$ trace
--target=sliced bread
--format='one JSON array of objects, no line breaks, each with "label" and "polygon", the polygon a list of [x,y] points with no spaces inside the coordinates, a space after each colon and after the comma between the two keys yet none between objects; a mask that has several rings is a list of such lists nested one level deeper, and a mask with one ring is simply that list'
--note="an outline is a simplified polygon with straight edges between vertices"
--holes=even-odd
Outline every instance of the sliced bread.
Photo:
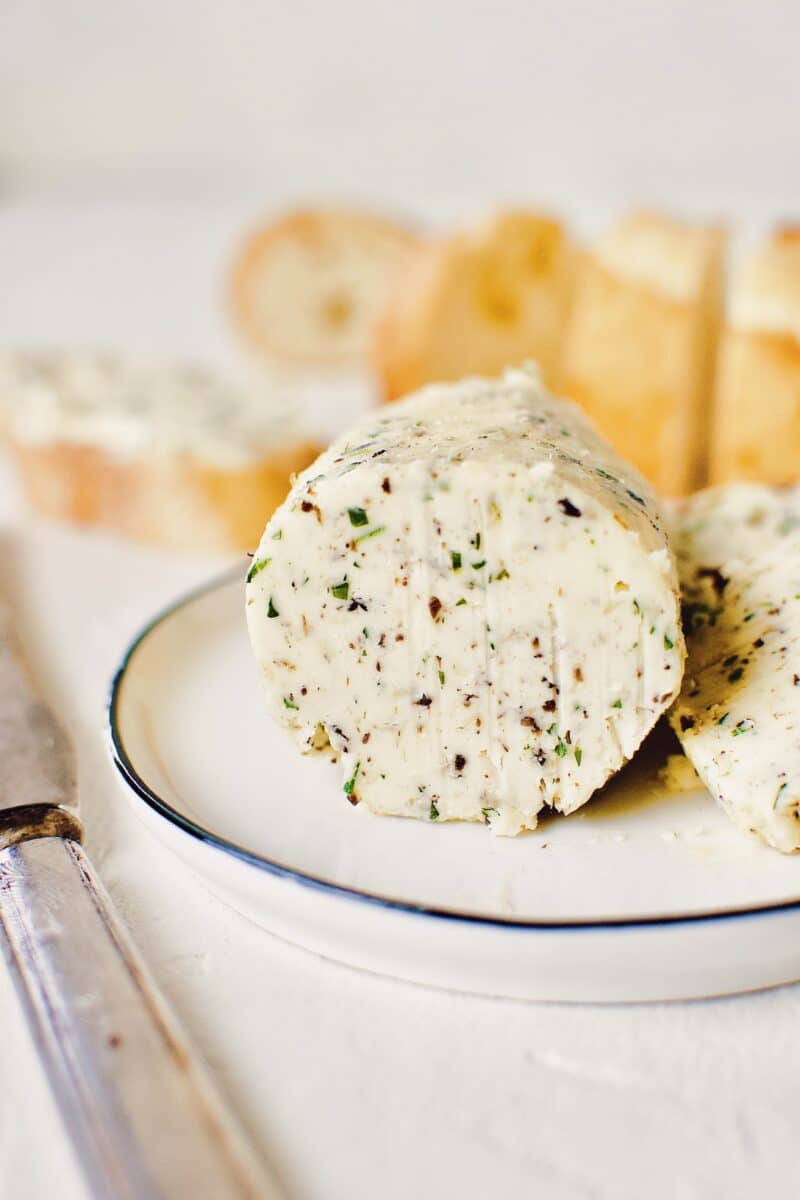
[{"label": "sliced bread", "polygon": [[374,359],[385,399],[393,400],[431,381],[453,381],[469,375],[495,375],[528,359],[536,359],[546,383],[555,381],[561,336],[567,310],[574,257],[563,227],[552,218],[528,211],[502,211],[474,229],[422,245],[399,274],[377,326]]},{"label": "sliced bread", "polygon": [[266,519],[287,494],[292,475],[310,463],[320,449],[299,431],[290,413],[274,400],[193,366],[137,363],[97,353],[4,354],[0,359],[0,411],[4,440],[18,468],[24,489],[32,505],[46,516],[105,526],[130,537],[178,548],[213,550],[248,549],[256,544]]},{"label": "sliced bread", "polygon": [[385,298],[391,278],[418,239],[405,227],[363,213],[340,210],[309,210],[291,213],[252,232],[241,249],[232,268],[230,294],[235,324],[249,345],[265,358],[308,365],[356,365],[368,355],[374,320]]},{"label": "sliced bread", "polygon": [[722,338],[715,404],[711,460],[711,479],[715,484],[735,479],[784,484],[800,479],[800,227],[778,229],[742,267],[733,281],[729,318]]},{"label": "sliced bread", "polygon": [[725,237],[721,228],[687,224],[657,214],[637,213],[622,220],[582,260],[563,350],[561,391],[580,404],[618,451],[638,467],[663,495],[679,496],[702,483],[706,470],[708,427],[716,342],[721,310]]}]

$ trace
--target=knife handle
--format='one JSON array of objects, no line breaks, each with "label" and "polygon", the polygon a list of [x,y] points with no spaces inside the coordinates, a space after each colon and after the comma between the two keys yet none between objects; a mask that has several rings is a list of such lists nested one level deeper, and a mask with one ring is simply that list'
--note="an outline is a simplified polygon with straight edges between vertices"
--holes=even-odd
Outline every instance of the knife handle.
[{"label": "knife handle", "polygon": [[0,851],[0,939],[65,1121],[77,1148],[91,1195],[99,1200],[270,1200],[279,1195],[220,1102],[146,973],[84,851],[76,841],[52,836],[23,841]]}]

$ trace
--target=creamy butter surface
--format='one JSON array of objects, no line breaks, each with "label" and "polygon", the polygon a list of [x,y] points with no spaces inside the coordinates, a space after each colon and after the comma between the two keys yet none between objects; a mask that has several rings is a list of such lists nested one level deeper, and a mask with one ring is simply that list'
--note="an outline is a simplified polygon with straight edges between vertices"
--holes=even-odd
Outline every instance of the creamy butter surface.
[{"label": "creamy butter surface", "polygon": [[235,467],[248,464],[303,438],[287,403],[259,382],[249,386],[234,383],[207,369],[191,364],[135,361],[115,355],[92,352],[36,352],[7,351],[0,353],[0,422],[15,439],[24,445],[43,446],[64,443],[92,446],[124,459],[138,456],[185,455],[212,466]]},{"label": "creamy butter surface", "polygon": [[684,595],[684,612],[689,654],[683,689],[670,718],[686,753],[708,789],[735,822],[784,852],[800,848],[800,488],[775,489],[755,484],[734,484],[701,493],[684,505],[678,517],[675,544]]},{"label": "creamy butter surface", "polygon": [[568,813],[582,805],[631,755],[679,691],[684,657],[676,576],[659,513],[647,484],[599,438],[577,408],[546,395],[533,372],[512,371],[502,379],[429,386],[411,398],[368,415],[352,433],[338,441],[302,476],[268,525],[247,579],[247,619],[270,710],[303,750],[329,752],[342,761],[344,794],[378,812],[434,820],[482,820],[504,835],[533,828],[544,805]]}]

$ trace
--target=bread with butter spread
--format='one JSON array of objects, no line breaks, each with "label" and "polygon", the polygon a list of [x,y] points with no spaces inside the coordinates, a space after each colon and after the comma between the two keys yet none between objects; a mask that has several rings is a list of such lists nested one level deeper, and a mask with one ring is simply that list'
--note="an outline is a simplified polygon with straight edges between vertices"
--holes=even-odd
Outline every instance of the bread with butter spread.
[{"label": "bread with butter spread", "polygon": [[24,489],[33,507],[46,516],[100,525],[132,537],[172,547],[211,550],[249,549],[257,542],[266,519],[287,494],[292,475],[306,466],[319,451],[276,400],[191,365],[136,363],[101,353],[7,353],[0,356],[0,420],[6,445],[16,463]]}]

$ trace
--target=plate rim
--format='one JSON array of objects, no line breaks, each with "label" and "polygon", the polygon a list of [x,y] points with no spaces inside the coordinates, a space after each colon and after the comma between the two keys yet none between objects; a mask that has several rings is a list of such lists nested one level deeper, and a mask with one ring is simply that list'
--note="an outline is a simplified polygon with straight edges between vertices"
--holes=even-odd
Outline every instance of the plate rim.
[{"label": "plate rim", "polygon": [[108,747],[113,764],[128,787],[148,808],[181,832],[220,852],[275,877],[352,902],[441,921],[451,921],[497,929],[536,932],[579,932],[636,930],[687,925],[701,925],[715,922],[782,914],[800,910],[800,897],[759,905],[669,914],[648,914],[631,917],[617,917],[557,919],[531,919],[496,916],[422,903],[418,904],[343,884],[294,868],[251,850],[205,827],[176,809],[147,783],[135,766],[126,748],[119,718],[122,690],[136,654],[151,634],[179,612],[199,600],[236,582],[241,577],[241,566],[217,574],[158,609],[127,645],[110,682],[106,708],[106,728]]}]

